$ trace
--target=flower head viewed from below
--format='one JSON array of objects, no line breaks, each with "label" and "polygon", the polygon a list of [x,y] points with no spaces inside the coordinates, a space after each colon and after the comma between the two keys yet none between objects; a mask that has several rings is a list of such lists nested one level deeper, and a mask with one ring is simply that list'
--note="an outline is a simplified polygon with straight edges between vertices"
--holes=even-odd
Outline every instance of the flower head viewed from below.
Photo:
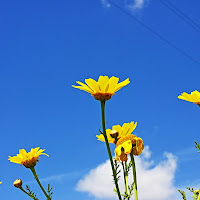
[{"label": "flower head viewed from below", "polygon": [[127,154],[130,154],[132,151],[134,156],[135,154],[136,156],[141,154],[144,148],[143,140],[135,135],[130,134],[125,136],[121,138],[120,138],[116,144],[115,155],[116,160],[119,161],[119,160],[127,162]]},{"label": "flower head viewed from below", "polygon": [[178,98],[186,101],[193,102],[193,103],[198,105],[199,107],[200,105],[200,91],[199,93],[196,89],[195,91],[191,92],[191,94],[189,94],[185,92],[183,92],[180,96],[179,94]]},{"label": "flower head viewed from below", "polygon": [[113,76],[110,78],[107,76],[99,76],[98,82],[91,78],[87,79],[85,79],[85,84],[79,81],[75,81],[81,86],[77,86],[71,85],[75,88],[79,88],[77,89],[83,90],[91,94],[96,100],[105,101],[109,100],[115,93],[123,87],[130,83],[129,78],[119,83],[118,84],[119,78]]},{"label": "flower head viewed from below", "polygon": [[26,150],[22,149],[19,150],[19,154],[16,155],[18,156],[12,156],[14,157],[9,156],[10,163],[11,162],[23,165],[27,168],[31,168],[35,166],[37,163],[39,159],[40,154],[41,155],[43,155],[50,156],[42,152],[46,151],[44,149],[40,149],[40,147],[36,147],[38,148],[32,148],[30,152],[27,153]]},{"label": "flower head viewed from below", "polygon": [[[106,133],[108,140],[109,143],[115,143],[115,137],[116,137],[118,141],[121,137],[131,134],[134,131],[137,125],[137,122],[131,121],[133,122],[128,123],[124,123],[123,126],[117,125],[112,126],[112,130],[110,129],[106,129]],[[105,142],[105,138],[104,138],[103,134],[99,134],[101,135],[97,135],[95,136],[99,139],[98,140]]]}]

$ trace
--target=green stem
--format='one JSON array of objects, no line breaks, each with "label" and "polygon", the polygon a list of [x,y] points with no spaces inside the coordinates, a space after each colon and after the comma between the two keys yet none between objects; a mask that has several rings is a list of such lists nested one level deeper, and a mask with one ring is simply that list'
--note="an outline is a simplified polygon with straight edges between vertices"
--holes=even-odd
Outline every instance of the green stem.
[{"label": "green stem", "polygon": [[127,195],[129,195],[128,184],[128,180],[127,167],[126,162],[125,165],[122,161],[122,165],[124,174],[124,180],[125,188],[125,192],[127,196],[127,200],[129,200],[129,196]]},{"label": "green stem", "polygon": [[113,160],[109,144],[106,133],[105,122],[105,101],[101,101],[101,105],[102,119],[103,134],[104,136],[107,149],[110,161],[113,174],[115,186],[116,186],[117,193],[119,200],[122,200],[118,184],[118,182],[115,168],[114,167]]},{"label": "green stem", "polygon": [[[19,189],[29,196],[30,197],[32,198],[32,196],[21,187]],[[34,197],[34,199],[35,199],[35,198]]]},{"label": "green stem", "polygon": [[138,200],[137,185],[136,169],[134,158],[133,153],[134,152],[131,152],[130,155],[132,164],[133,174],[134,182],[134,186],[135,200]]},{"label": "green stem", "polygon": [[30,168],[38,184],[45,195],[47,199],[48,200],[50,200],[50,198],[44,189],[38,178],[38,175],[37,175],[34,167],[32,167]]}]

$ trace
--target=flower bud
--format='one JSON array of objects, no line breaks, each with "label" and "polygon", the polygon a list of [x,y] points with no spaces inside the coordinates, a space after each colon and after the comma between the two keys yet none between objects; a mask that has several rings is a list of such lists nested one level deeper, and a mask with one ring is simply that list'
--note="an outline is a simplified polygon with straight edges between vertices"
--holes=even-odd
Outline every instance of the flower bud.
[{"label": "flower bud", "polygon": [[110,133],[110,136],[113,138],[117,138],[119,134],[118,131],[114,130],[113,129]]},{"label": "flower bud", "polygon": [[18,179],[14,181],[13,184],[16,188],[21,188],[22,184],[22,180],[20,179]]}]

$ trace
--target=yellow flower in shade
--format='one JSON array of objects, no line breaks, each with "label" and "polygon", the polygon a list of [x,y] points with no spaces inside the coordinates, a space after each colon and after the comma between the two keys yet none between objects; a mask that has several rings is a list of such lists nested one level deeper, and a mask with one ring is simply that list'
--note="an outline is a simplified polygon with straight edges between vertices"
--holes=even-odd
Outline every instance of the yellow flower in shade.
[{"label": "yellow flower in shade", "polygon": [[[117,135],[117,139],[118,141],[121,137],[131,134],[133,132],[137,125],[137,122],[131,121],[133,122],[128,123],[124,123],[122,127],[120,125],[116,125],[112,126],[112,130],[110,129],[106,129],[106,133],[108,140],[109,143],[115,143],[115,139],[113,135],[113,133],[118,133]],[[105,140],[103,134],[99,134],[101,135],[97,135],[95,136],[99,139],[98,140],[105,142]]]},{"label": "yellow flower in shade", "polygon": [[200,91],[199,93],[196,89],[195,91],[191,92],[191,94],[189,94],[185,92],[183,92],[180,96],[179,94],[178,98],[184,100],[191,102],[193,102],[193,103],[198,105],[199,107],[200,105]]},{"label": "yellow flower in shade", "polygon": [[20,153],[16,155],[18,156],[12,156],[14,157],[9,156],[10,163],[11,162],[23,165],[27,168],[31,168],[35,166],[39,159],[40,154],[41,155],[43,155],[50,156],[42,152],[45,151],[39,147],[36,148],[32,148],[30,152],[27,153],[24,149],[20,149],[19,152]]},{"label": "yellow flower in shade", "polygon": [[135,156],[136,154],[136,156],[141,154],[144,148],[143,141],[142,139],[134,135],[130,134],[131,135],[127,135],[119,139],[117,143],[116,144],[115,154],[115,158],[117,161],[121,160],[126,162],[127,160],[127,154],[130,154],[131,152],[132,151]]},{"label": "yellow flower in shade", "polygon": [[113,76],[110,78],[107,76],[100,76],[97,83],[93,78],[85,79],[85,83],[87,84],[81,83],[83,82],[75,81],[81,86],[77,86],[71,85],[75,88],[79,88],[77,89],[83,90],[91,94],[97,100],[104,101],[108,100],[120,89],[130,83],[129,78],[119,83],[118,84],[119,78]]}]

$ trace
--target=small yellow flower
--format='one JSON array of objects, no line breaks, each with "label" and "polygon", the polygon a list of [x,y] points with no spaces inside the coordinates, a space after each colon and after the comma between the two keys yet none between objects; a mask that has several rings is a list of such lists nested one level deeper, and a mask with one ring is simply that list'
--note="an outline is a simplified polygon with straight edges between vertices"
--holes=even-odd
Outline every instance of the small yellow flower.
[{"label": "small yellow flower", "polygon": [[31,168],[35,166],[39,159],[39,155],[44,155],[49,156],[46,154],[41,152],[45,151],[39,147],[36,148],[32,148],[31,151],[27,153],[24,149],[20,149],[19,152],[20,153],[16,155],[18,156],[12,156],[14,157],[9,156],[9,157],[10,163],[11,162],[23,165],[27,168]]},{"label": "small yellow flower", "polygon": [[143,141],[142,139],[134,135],[130,134],[131,135],[127,135],[119,139],[116,145],[117,146],[115,150],[115,158],[118,162],[120,160],[125,162],[127,161],[127,157],[123,154],[130,154],[131,152],[132,151],[134,155],[140,155],[142,152],[144,148]]},{"label": "small yellow flower", "polygon": [[[121,137],[131,134],[133,132],[137,125],[137,122],[131,121],[133,122],[128,123],[124,123],[122,127],[120,125],[116,125],[112,126],[112,130],[110,129],[106,129],[106,133],[108,140],[109,143],[115,143],[115,139],[112,136],[113,131],[117,131],[118,133],[117,139],[118,141]],[[99,139],[98,140],[105,142],[105,140],[103,134],[99,134],[101,135],[97,135],[95,136]]]},{"label": "small yellow flower", "polygon": [[193,102],[193,103],[198,105],[199,107],[200,105],[200,91],[199,93],[196,89],[195,91],[191,92],[191,94],[189,94],[185,92],[183,92],[180,96],[179,94],[178,98],[184,100],[191,102]]},{"label": "small yellow flower", "polygon": [[3,183],[1,182],[0,182],[1,185]]},{"label": "small yellow flower", "polygon": [[129,78],[128,78],[120,83],[118,83],[119,79],[119,78],[113,76],[110,78],[107,76],[100,76],[97,83],[94,79],[88,78],[90,79],[85,79],[85,83],[87,84],[81,83],[83,82],[75,81],[81,86],[77,86],[71,85],[75,88],[79,88],[77,89],[83,90],[91,94],[97,100],[104,101],[108,100],[120,89],[130,83]]}]

